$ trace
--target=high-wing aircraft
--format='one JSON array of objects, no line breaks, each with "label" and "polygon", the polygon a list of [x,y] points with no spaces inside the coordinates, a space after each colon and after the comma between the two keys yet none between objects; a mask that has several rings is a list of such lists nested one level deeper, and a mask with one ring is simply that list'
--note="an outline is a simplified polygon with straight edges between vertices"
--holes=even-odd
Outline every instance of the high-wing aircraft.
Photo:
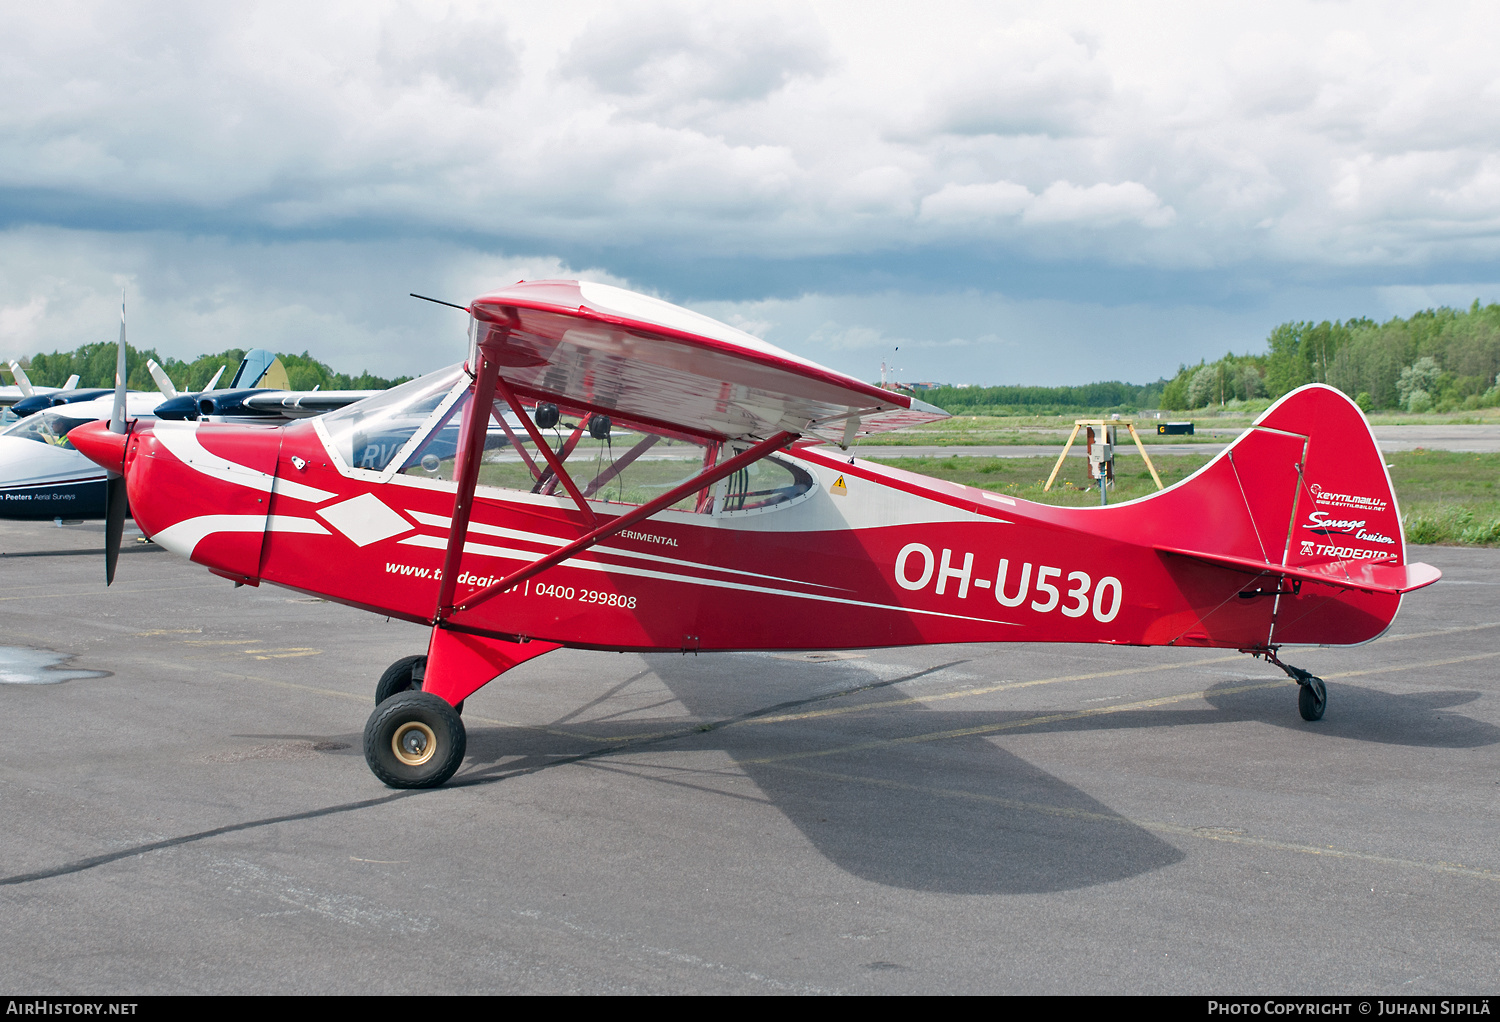
[{"label": "high-wing aircraft", "polygon": [[[1320,719],[1328,696],[1322,681],[1278,658],[1284,644],[1361,644],[1388,628],[1405,593],[1438,580],[1435,568],[1409,562],[1392,485],[1363,413],[1336,389],[1312,384],[1281,398],[1231,447],[1187,480],[1139,500],[1102,507],[1052,507],[864,462],[841,451],[861,436],[945,417],[942,411],[804,360],[724,324],[645,296],[584,281],[518,283],[470,302],[468,361],[315,419],[274,427],[188,422],[90,423],[72,432],[77,447],[123,480],[138,523],[156,542],[239,584],[271,583],[432,627],[427,649],[395,662],[379,681],[363,744],[370,769],[391,787],[439,786],[460,767],[466,745],[463,700],[509,668],[562,646],[627,651],[855,648],[974,641],[1032,641],[1230,648],[1268,659],[1298,681],[1301,716]],[[555,405],[579,420],[565,442],[548,443],[536,419]],[[113,578],[122,497],[113,498],[105,578]],[[623,423],[635,437],[615,450],[612,430]],[[518,420],[530,446],[508,424]]]}]

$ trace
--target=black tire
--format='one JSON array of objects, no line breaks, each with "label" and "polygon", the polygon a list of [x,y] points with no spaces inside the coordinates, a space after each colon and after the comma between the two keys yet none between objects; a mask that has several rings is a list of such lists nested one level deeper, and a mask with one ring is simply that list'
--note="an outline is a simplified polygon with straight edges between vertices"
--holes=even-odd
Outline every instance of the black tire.
[{"label": "black tire", "polygon": [[421,654],[403,657],[388,667],[378,681],[375,692],[375,701],[377,706],[393,695],[408,690],[421,691],[421,683],[413,680],[418,665],[425,666],[426,656]]},{"label": "black tire", "polygon": [[[425,673],[426,655],[411,655],[400,659],[387,668],[377,683],[375,694],[375,701],[377,706],[395,694],[407,691],[422,691],[423,686],[421,681],[415,679],[416,673]],[[455,708],[457,713],[462,714],[464,702],[460,701]]]},{"label": "black tire", "polygon": [[364,732],[364,753],[368,765],[377,778],[392,788],[427,788],[440,786],[452,776],[461,764],[466,750],[466,731],[455,709],[439,697],[419,691],[397,692],[375,708],[366,725]]},{"label": "black tire", "polygon": [[1307,681],[1299,687],[1298,706],[1301,717],[1310,722],[1319,720],[1323,717],[1326,707],[1327,697],[1325,683],[1319,678],[1311,675]]}]

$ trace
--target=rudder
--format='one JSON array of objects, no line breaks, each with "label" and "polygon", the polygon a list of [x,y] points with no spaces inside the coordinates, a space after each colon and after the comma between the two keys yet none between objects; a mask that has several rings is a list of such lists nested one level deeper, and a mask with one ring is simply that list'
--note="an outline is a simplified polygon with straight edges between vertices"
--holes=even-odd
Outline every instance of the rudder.
[{"label": "rudder", "polygon": [[1426,565],[1408,564],[1398,505],[1382,455],[1365,416],[1344,394],[1326,385],[1312,384],[1291,392],[1271,407],[1219,458],[1179,486],[1169,502],[1174,532],[1154,546],[1171,560],[1189,558],[1234,571],[1244,580],[1243,599],[1219,609],[1205,625],[1225,638],[1248,630],[1265,636],[1246,645],[1349,644],[1372,640],[1388,627],[1400,605],[1401,594],[1436,580],[1440,573]]}]

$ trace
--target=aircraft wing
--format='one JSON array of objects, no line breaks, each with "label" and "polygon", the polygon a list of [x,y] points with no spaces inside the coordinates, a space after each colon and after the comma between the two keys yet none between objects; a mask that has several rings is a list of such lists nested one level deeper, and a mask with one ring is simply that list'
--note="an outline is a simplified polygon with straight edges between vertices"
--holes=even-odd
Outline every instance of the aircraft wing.
[{"label": "aircraft wing", "polygon": [[61,392],[63,388],[34,386],[23,392],[19,386],[6,385],[0,387],[0,407],[9,407],[26,398],[38,394],[47,395]]},{"label": "aircraft wing", "polygon": [[316,416],[384,392],[379,390],[305,391],[270,390],[246,395],[241,402],[244,407],[268,415],[281,415],[288,418],[302,418]]},{"label": "aircraft wing", "polygon": [[474,330],[489,332],[491,349],[500,335],[500,374],[520,395],[718,440],[766,438],[784,430],[844,444],[858,437],[948,417],[948,413],[900,393],[888,391],[803,359],[731,326],[666,302],[606,285],[568,280],[524,282],[481,296],[470,304]]}]

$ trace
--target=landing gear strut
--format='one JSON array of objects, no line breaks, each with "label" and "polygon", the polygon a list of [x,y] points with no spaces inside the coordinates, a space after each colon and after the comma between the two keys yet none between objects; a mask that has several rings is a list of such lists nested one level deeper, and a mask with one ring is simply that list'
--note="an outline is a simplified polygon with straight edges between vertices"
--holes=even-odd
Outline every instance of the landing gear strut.
[{"label": "landing gear strut", "polygon": [[1302,669],[1282,662],[1277,656],[1278,647],[1244,650],[1254,656],[1261,657],[1280,668],[1299,685],[1298,707],[1301,717],[1307,721],[1317,721],[1323,717],[1327,701],[1326,687],[1323,680]]}]

